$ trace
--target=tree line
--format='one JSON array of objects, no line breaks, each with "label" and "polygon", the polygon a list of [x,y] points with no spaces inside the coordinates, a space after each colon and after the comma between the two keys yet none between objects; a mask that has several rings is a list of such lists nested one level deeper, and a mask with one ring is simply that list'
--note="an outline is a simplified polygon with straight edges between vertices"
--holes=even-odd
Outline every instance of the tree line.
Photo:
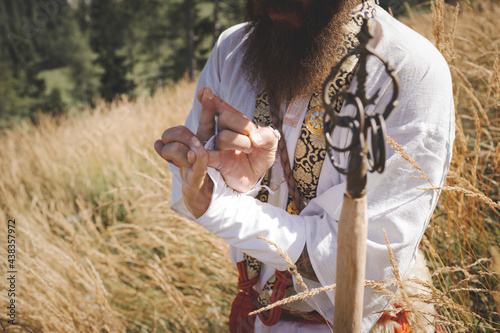
[{"label": "tree line", "polygon": [[58,114],[70,107],[81,108],[92,106],[98,97],[110,101],[123,93],[133,97],[143,93],[152,93],[158,88],[172,83],[187,75],[192,78],[207,59],[219,31],[243,20],[243,0],[216,0],[212,1],[186,0],[0,0],[0,127],[4,127],[20,119],[28,117],[35,121],[39,111]]}]

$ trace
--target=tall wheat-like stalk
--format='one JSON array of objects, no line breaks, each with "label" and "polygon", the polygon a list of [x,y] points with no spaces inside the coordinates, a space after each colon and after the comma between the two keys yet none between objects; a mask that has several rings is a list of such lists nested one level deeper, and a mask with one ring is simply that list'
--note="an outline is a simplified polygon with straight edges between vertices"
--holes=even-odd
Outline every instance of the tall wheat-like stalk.
[{"label": "tall wheat-like stalk", "polygon": [[500,241],[499,217],[500,209],[498,188],[499,176],[498,161],[500,134],[498,108],[500,94],[498,92],[500,73],[498,61],[498,46],[500,42],[499,16],[500,8],[497,2],[489,1],[452,6],[445,4],[443,0],[431,1],[432,15],[421,13],[412,13],[405,23],[434,41],[449,63],[454,83],[457,136],[453,150],[454,156],[446,185],[442,189],[441,199],[423,243],[433,275],[434,286],[447,297],[440,303],[435,304],[439,315],[440,329],[452,332],[461,331],[492,331],[500,329],[499,309],[495,305],[498,278],[491,259]]}]

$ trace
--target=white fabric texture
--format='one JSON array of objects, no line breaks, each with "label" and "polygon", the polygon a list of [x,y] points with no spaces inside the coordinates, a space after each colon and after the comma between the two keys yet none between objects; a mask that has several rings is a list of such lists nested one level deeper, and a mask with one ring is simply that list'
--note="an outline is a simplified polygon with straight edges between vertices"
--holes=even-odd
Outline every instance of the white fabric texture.
[{"label": "white fabric texture", "polygon": [[[284,209],[287,198],[287,185],[283,182],[277,191],[270,195],[269,203],[263,203],[246,194],[240,194],[227,187],[219,172],[209,167],[209,174],[215,184],[211,203],[207,211],[197,222],[210,232],[222,238],[231,245],[231,257],[234,262],[242,260],[242,253],[245,252],[265,263],[257,286],[259,291],[276,268],[282,270],[289,267],[273,248],[256,237],[261,236],[276,242],[296,262],[306,244],[314,269],[322,286],[335,284],[337,252],[337,229],[345,187],[345,178],[334,169],[327,156],[320,175],[317,195],[298,216],[288,214]],[[401,145],[423,170],[434,186],[442,186],[449,166],[454,136],[454,108],[451,79],[447,63],[430,42],[393,18],[378,6],[375,21],[379,31],[375,45],[377,52],[390,60],[401,80],[399,104],[386,122],[388,135]],[[384,174],[370,174],[368,178],[368,215],[369,221],[366,278],[377,281],[394,279],[382,230],[386,231],[402,276],[408,274],[414,263],[418,246],[440,195],[435,191],[420,190],[430,185],[417,170],[387,145],[387,159]],[[229,29],[221,35],[199,79],[197,88],[210,87],[215,94],[252,120],[257,93],[245,80],[241,69],[245,24],[240,24]],[[368,72],[367,93],[372,96],[379,89],[381,95],[372,111],[382,113],[392,94],[392,87],[381,62],[370,56],[367,66]],[[366,287],[365,292],[362,331],[367,333],[380,317],[380,313],[390,302]],[[330,331],[327,327],[310,326],[281,321],[273,327],[266,327],[257,320],[256,332],[313,332]],[[171,166],[173,175],[171,208],[179,213],[192,218],[184,205],[181,194],[181,182],[177,168]],[[329,321],[333,322],[335,291],[315,295],[315,300]],[[284,126],[283,130],[290,156],[294,156],[295,147],[302,123],[302,119],[296,127]],[[186,126],[196,133],[200,116],[201,104],[195,99],[192,109],[186,121]],[[334,140],[346,140],[347,132],[336,133]],[[341,154],[338,158],[345,166],[346,158]],[[357,83],[354,78],[350,90],[356,89]],[[307,302],[314,309],[314,304],[310,298]],[[310,288],[319,286],[310,282]],[[298,292],[302,291],[300,286],[296,286]]]}]

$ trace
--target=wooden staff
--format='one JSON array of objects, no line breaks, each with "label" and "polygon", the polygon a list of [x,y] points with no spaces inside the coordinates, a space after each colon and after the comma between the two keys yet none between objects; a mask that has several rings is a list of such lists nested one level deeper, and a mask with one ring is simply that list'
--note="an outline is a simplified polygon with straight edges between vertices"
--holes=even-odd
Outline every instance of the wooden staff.
[{"label": "wooden staff", "polygon": [[[336,169],[341,173],[347,175],[346,193],[344,197],[341,215],[338,224],[336,293],[335,298],[334,323],[334,330],[339,333],[360,332],[363,312],[363,302],[366,260],[366,244],[368,225],[366,188],[367,172],[383,172],[385,163],[385,120],[397,104],[397,100],[399,93],[399,80],[394,72],[394,68],[367,44],[372,37],[368,27],[368,22],[365,18],[361,31],[357,36],[360,43],[357,49],[347,55],[333,68],[323,87],[323,98],[325,110],[324,124],[327,147],[331,161]],[[370,104],[374,104],[378,96],[378,92],[369,99],[366,95],[365,86],[367,78],[366,62],[369,55],[379,58],[385,66],[387,73],[393,78],[394,88],[392,100],[387,106],[383,114],[365,113],[365,107]],[[355,55],[359,55],[358,69],[356,73],[357,81],[357,91],[353,93],[341,92],[333,97],[329,96],[329,86],[339,70],[343,62]],[[352,136],[352,141],[345,147],[339,147],[334,144],[332,139],[334,130],[338,126],[350,129]],[[344,100],[344,107],[351,104],[356,111],[354,116],[341,115],[334,110],[333,105],[340,98]],[[349,152],[349,163],[345,168],[337,163],[335,159],[335,154]],[[369,151],[368,147],[368,137],[372,138]]]},{"label": "wooden staff", "polygon": [[[363,304],[364,286],[366,262],[366,243],[368,226],[367,211],[367,198],[365,193],[359,193],[355,191],[349,191],[349,185],[344,198],[338,228],[337,257],[336,272],[337,270],[336,281],[337,286],[335,298],[334,327],[336,332],[360,332],[363,309]],[[357,176],[366,177],[366,162],[365,160],[356,172],[348,175],[348,184],[350,178]]]}]

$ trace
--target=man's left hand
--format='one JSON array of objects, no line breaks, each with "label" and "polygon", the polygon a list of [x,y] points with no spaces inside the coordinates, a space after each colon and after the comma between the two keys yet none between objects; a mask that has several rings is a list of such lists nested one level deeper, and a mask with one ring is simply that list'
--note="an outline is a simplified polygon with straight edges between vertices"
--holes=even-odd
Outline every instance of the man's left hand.
[{"label": "man's left hand", "polygon": [[215,144],[216,150],[209,151],[208,166],[213,167],[220,172],[228,186],[239,192],[246,192],[252,189],[260,179],[274,163],[279,138],[275,131],[267,127],[257,128],[254,123],[240,112],[213,94],[209,88],[202,88],[198,95],[198,99],[202,105],[200,123],[197,135],[200,139],[205,140],[215,133],[215,116],[218,116],[218,133]]}]

